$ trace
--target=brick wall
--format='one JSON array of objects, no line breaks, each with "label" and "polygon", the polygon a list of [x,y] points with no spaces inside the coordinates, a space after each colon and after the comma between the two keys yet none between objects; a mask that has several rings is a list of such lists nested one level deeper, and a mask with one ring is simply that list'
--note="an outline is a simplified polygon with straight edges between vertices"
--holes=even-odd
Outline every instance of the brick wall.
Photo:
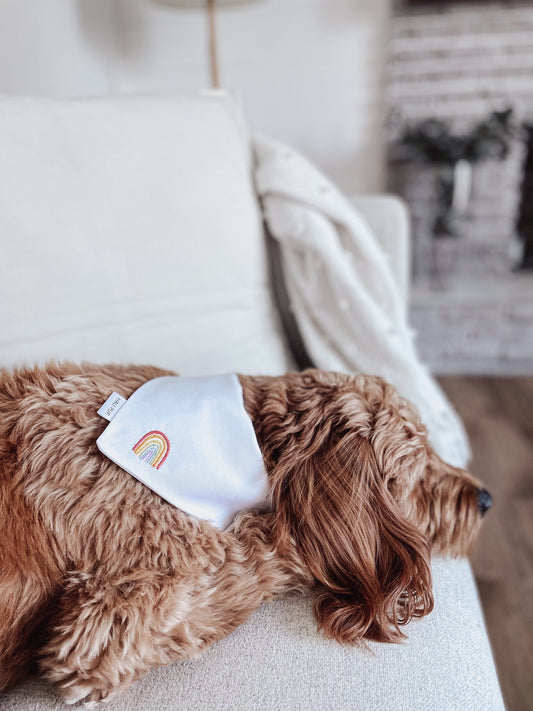
[{"label": "brick wall", "polygon": [[[533,6],[478,2],[474,4],[449,5],[443,10],[398,8],[392,24],[387,91],[389,110],[404,120],[415,121],[430,117],[448,119],[454,128],[461,131],[493,110],[512,104],[519,120],[533,119]],[[472,199],[469,210],[461,225],[462,236],[456,246],[455,269],[460,272],[496,273],[508,271],[516,256],[515,225],[519,208],[524,145],[517,140],[508,159],[504,163],[490,162],[479,164],[474,169]],[[392,147],[389,156],[390,188],[406,197],[412,207],[415,236],[415,260],[417,272],[424,273],[432,259],[431,225],[434,206],[433,177],[431,170],[414,165]]]}]

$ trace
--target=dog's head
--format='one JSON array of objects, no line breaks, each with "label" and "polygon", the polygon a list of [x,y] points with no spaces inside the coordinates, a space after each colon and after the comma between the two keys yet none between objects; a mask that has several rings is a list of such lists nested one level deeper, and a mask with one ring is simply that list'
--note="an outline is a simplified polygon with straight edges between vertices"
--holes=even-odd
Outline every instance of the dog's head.
[{"label": "dog's head", "polygon": [[314,612],[323,632],[340,641],[353,643],[365,639],[389,642],[402,638],[400,626],[431,611],[433,604],[430,563],[430,551],[460,556],[469,550],[479,528],[482,510],[489,504],[488,494],[473,477],[442,462],[428,443],[426,431],[413,407],[400,397],[394,388],[378,377],[308,371],[270,380],[267,388],[263,387],[256,427],[266,462],[280,548],[294,545],[319,585]]}]

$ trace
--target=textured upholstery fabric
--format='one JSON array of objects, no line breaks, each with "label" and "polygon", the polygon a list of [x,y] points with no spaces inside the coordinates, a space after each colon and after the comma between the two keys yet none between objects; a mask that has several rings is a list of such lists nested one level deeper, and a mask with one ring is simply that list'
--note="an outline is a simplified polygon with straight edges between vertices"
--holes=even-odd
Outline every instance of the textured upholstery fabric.
[{"label": "textured upholstery fabric", "polygon": [[[436,559],[434,565],[436,607],[431,615],[407,626],[408,640],[404,645],[370,645],[368,650],[340,646],[317,633],[312,613],[311,599],[294,597],[265,605],[229,637],[216,644],[198,660],[154,670],[139,682],[122,698],[105,705],[109,711],[124,711],[137,708],[147,711],[281,711],[438,711],[503,711],[503,705],[470,568],[467,562]],[[52,695],[42,680],[32,679],[0,700],[0,708],[11,711],[58,711],[67,707]]]}]

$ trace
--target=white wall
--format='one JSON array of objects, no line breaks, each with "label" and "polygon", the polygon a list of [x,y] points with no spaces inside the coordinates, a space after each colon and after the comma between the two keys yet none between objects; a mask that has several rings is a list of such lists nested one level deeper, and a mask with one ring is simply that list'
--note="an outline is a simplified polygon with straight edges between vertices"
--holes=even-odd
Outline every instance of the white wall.
[{"label": "white wall", "polygon": [[[348,192],[380,191],[384,183],[383,93],[385,56],[392,0],[258,0],[248,5],[219,10],[219,30],[222,83],[241,95],[248,122],[254,130],[285,140],[306,153]],[[42,94],[61,96],[112,93],[168,92],[190,91],[208,85],[205,17],[201,11],[177,11],[148,0],[3,0],[0,4],[0,92]]]}]

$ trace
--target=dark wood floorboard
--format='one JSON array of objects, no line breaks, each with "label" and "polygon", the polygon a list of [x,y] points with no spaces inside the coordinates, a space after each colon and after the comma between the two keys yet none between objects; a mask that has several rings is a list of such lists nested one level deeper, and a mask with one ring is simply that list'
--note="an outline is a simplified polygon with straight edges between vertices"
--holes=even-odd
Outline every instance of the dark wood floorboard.
[{"label": "dark wood floorboard", "polygon": [[449,376],[438,378],[466,424],[473,451],[472,472],[483,481],[494,497],[494,505],[487,515],[479,542],[472,556],[472,561],[500,679],[508,711],[533,711],[533,377],[503,378]]}]

